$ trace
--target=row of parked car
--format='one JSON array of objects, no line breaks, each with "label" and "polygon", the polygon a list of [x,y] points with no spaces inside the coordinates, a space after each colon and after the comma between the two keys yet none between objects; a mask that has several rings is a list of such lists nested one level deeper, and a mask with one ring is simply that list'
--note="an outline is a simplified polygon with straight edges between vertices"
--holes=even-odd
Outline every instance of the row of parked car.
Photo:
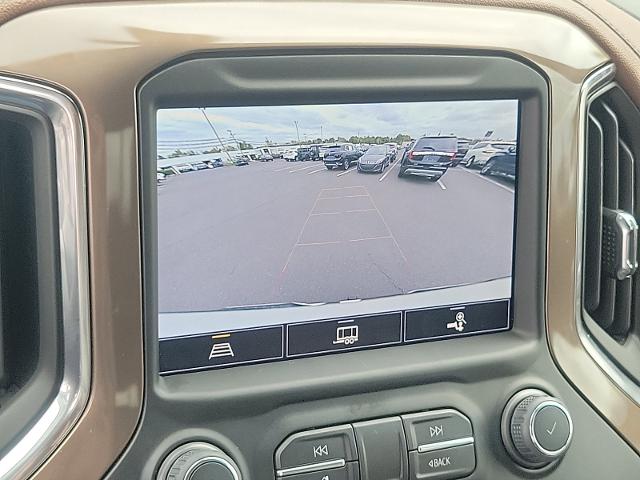
[{"label": "row of parked car", "polygon": [[484,141],[476,144],[466,152],[463,161],[466,168],[475,168],[480,169],[480,174],[499,176],[514,180],[516,176],[516,142],[498,142]]},{"label": "row of parked car", "polygon": [[423,176],[435,182],[442,177],[450,167],[455,167],[461,164],[470,169],[474,168],[479,169],[482,175],[495,175],[515,179],[516,171],[516,143],[501,141],[483,141],[472,145],[468,142],[459,140],[456,136],[424,136],[408,145],[403,155],[399,170],[399,176],[412,175]]},{"label": "row of parked car", "polygon": [[[400,147],[390,143],[363,147],[347,143],[327,146],[313,145],[298,148],[293,151],[284,152],[283,157],[286,161],[322,161],[328,170],[339,169],[347,170],[356,164],[359,172],[366,173],[381,173],[397,159],[400,161],[398,176],[403,177],[411,175],[424,177],[432,181],[437,181],[451,168],[461,164],[468,168],[480,169],[482,175],[494,175],[514,179],[516,174],[516,143],[501,141],[482,141],[472,145],[468,142],[452,135],[448,136],[437,135],[421,137]],[[271,153],[264,152],[235,155],[232,159],[232,164],[238,166],[249,165],[250,161],[268,162],[275,160]],[[224,162],[219,158],[192,164],[187,164],[176,167],[179,173],[222,167]],[[158,181],[163,181],[164,173],[158,172]]]},{"label": "row of parked car", "polygon": [[[344,156],[354,157],[359,154],[361,155],[368,150],[371,146],[364,144],[355,145],[351,144],[338,144],[334,145],[311,145],[285,151],[282,156],[285,160],[290,162],[299,161],[319,161],[324,160],[325,156],[339,153]],[[396,152],[398,147],[395,143],[388,143],[384,144],[391,151]]]},{"label": "row of parked car", "polygon": [[516,142],[480,142],[473,145],[462,142],[455,136],[442,136],[424,136],[399,148],[391,144],[375,145],[369,146],[364,152],[351,143],[319,148],[312,146],[304,149],[303,155],[307,155],[312,160],[322,160],[327,169],[339,168],[346,170],[355,164],[360,172],[369,172],[382,173],[401,154],[398,177],[413,175],[424,177],[432,181],[437,181],[447,172],[448,168],[462,164],[467,168],[479,168],[482,175],[497,175],[515,179],[516,163]]},{"label": "row of parked car", "polygon": [[[187,163],[162,169],[157,172],[157,180],[160,184],[166,179],[167,175],[171,175],[177,173],[185,173],[217,168],[224,166],[225,162],[220,158],[214,158],[192,163]],[[244,166],[249,165],[251,161],[269,162],[275,160],[271,154],[264,152],[260,153],[242,154],[233,156],[227,164],[238,166]]]}]

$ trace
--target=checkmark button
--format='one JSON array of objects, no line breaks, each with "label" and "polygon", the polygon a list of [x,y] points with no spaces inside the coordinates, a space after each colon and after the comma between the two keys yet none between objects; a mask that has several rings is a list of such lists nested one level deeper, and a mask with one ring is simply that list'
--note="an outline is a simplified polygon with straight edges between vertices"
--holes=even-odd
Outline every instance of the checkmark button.
[{"label": "checkmark button", "polygon": [[553,434],[555,430],[557,425],[557,421],[556,421],[551,428],[546,430],[549,435],[553,435]]},{"label": "checkmark button", "polygon": [[570,435],[570,423],[564,411],[554,405],[550,405],[542,408],[533,419],[533,428],[536,439],[542,448],[548,451],[552,452],[560,450],[564,447]]}]

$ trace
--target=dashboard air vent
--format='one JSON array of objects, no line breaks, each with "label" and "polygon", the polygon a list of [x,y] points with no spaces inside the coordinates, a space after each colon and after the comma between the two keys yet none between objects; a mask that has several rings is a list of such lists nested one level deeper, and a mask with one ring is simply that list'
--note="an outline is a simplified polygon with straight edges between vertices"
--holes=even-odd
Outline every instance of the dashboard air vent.
[{"label": "dashboard air vent", "polygon": [[614,84],[610,89],[593,99],[588,110],[586,187],[584,289],[584,305],[587,312],[606,332],[619,341],[624,341],[630,333],[638,305],[637,298],[640,281],[635,273],[637,266],[637,244],[638,226],[636,222],[640,160],[638,140],[632,131],[640,122],[640,114],[623,91]]},{"label": "dashboard air vent", "polygon": [[586,123],[585,179],[583,285],[583,323],[592,339],[621,372],[623,377],[640,385],[640,276],[637,258],[640,210],[640,112],[623,90],[615,83],[610,83],[598,91],[589,99]]},{"label": "dashboard air vent", "polygon": [[86,260],[86,232],[83,141],[80,115],[71,99],[54,88],[0,75],[0,480],[29,477],[63,440],[79,417],[87,401],[90,378]]}]

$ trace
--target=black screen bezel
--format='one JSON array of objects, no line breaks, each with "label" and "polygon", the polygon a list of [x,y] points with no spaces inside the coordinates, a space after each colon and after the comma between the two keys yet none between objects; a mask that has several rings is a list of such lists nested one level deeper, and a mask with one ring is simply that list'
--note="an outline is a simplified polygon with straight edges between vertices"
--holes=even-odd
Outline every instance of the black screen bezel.
[{"label": "black screen bezel", "polygon": [[[155,159],[156,145],[155,126],[157,109],[211,106],[343,103],[363,103],[401,101],[428,101],[514,99],[519,100],[518,137],[519,151],[517,168],[519,177],[522,155],[536,160],[535,172],[528,176],[537,180],[527,183],[532,185],[545,176],[547,151],[544,144],[548,120],[548,105],[546,83],[543,77],[532,68],[510,58],[486,55],[453,55],[449,52],[429,52],[409,50],[338,50],[304,51],[237,51],[193,57],[179,60],[149,78],[139,91],[141,148],[141,168],[143,236],[145,316],[146,320],[149,372],[157,377],[158,370],[157,301],[156,253],[157,243],[155,172],[150,159]],[[290,62],[291,71],[296,71],[295,60],[301,55],[305,57],[314,56],[329,65],[338,58],[356,59],[359,64],[367,57],[375,57],[376,61],[389,57],[424,62],[427,67],[435,61],[439,67],[450,65],[464,82],[448,82],[449,78],[438,78],[437,84],[419,89],[391,89],[388,85],[367,94],[360,92],[356,95],[351,87],[339,91],[322,89],[322,84],[312,92],[306,91],[293,95],[283,87],[281,91],[252,89],[237,91],[234,97],[222,97],[219,91],[194,79],[194,74],[203,71],[215,76],[215,60],[257,59],[283,63]],[[520,300],[516,294],[517,283],[531,272],[531,263],[521,271],[516,265],[519,257],[519,211],[522,198],[540,197],[540,191],[522,193],[517,182],[516,191],[514,230],[514,248],[512,256],[512,302],[509,324],[512,328]],[[218,380],[226,378],[225,371],[232,370],[247,379],[246,372],[259,367],[248,365],[223,370],[217,369],[191,374],[197,376],[211,375]],[[528,234],[536,238],[544,228],[543,223],[536,221],[540,229],[525,228]],[[156,379],[155,386],[166,387],[171,391],[171,379]],[[343,353],[348,356],[361,355],[371,350]],[[409,351],[414,345],[401,345],[401,350]],[[523,331],[530,331],[531,325],[522,323]],[[262,372],[273,364],[264,364],[259,366]],[[294,362],[287,360],[278,362],[285,366]],[[295,364],[313,359],[295,359]],[[425,74],[425,83],[429,85],[429,76]],[[478,69],[482,69],[483,79],[479,76]],[[410,363],[409,368],[422,362]],[[319,93],[322,101],[313,95]],[[281,101],[286,93],[287,102]],[[542,258],[536,254],[535,262]],[[526,305],[534,298],[527,298]],[[172,392],[179,398],[180,393]],[[273,73],[275,80],[279,74]]]}]

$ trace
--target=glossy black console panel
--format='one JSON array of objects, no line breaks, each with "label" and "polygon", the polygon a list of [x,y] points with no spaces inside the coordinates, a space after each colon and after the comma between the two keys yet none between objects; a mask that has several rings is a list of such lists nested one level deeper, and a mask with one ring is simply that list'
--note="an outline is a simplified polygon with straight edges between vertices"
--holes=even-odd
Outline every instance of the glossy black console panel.
[{"label": "glossy black console panel", "polygon": [[[476,464],[470,479],[506,479],[532,478],[536,475],[514,464],[502,445],[500,434],[501,409],[515,392],[527,387],[538,388],[563,400],[575,420],[574,442],[562,461],[543,472],[546,478],[605,478],[610,462],[619,466],[618,472],[630,478],[640,469],[640,460],[570,386],[552,362],[544,333],[544,266],[546,235],[546,183],[549,93],[546,80],[537,70],[513,58],[494,56],[489,52],[479,55],[403,50],[365,51],[354,49],[341,51],[235,52],[243,68],[234,68],[230,54],[184,59],[150,76],[139,91],[141,180],[144,259],[146,394],[143,420],[134,441],[108,478],[151,478],[168,451],[188,441],[207,441],[219,447],[236,461],[245,479],[274,479],[274,453],[283,440],[295,433],[321,427],[349,425],[446,408],[462,411],[472,424]],[[153,120],[156,107],[234,104],[236,98],[251,99],[254,104],[326,102],[428,99],[432,100],[514,98],[521,100],[520,170],[518,183],[514,291],[512,310],[513,328],[509,331],[370,350],[161,377],[158,359],[155,198],[155,172],[149,159],[151,147],[156,141]],[[337,72],[334,78],[311,78],[301,66],[300,54],[317,55],[328,70]],[[362,67],[343,68],[347,59]],[[368,61],[387,68],[370,68]]]}]

